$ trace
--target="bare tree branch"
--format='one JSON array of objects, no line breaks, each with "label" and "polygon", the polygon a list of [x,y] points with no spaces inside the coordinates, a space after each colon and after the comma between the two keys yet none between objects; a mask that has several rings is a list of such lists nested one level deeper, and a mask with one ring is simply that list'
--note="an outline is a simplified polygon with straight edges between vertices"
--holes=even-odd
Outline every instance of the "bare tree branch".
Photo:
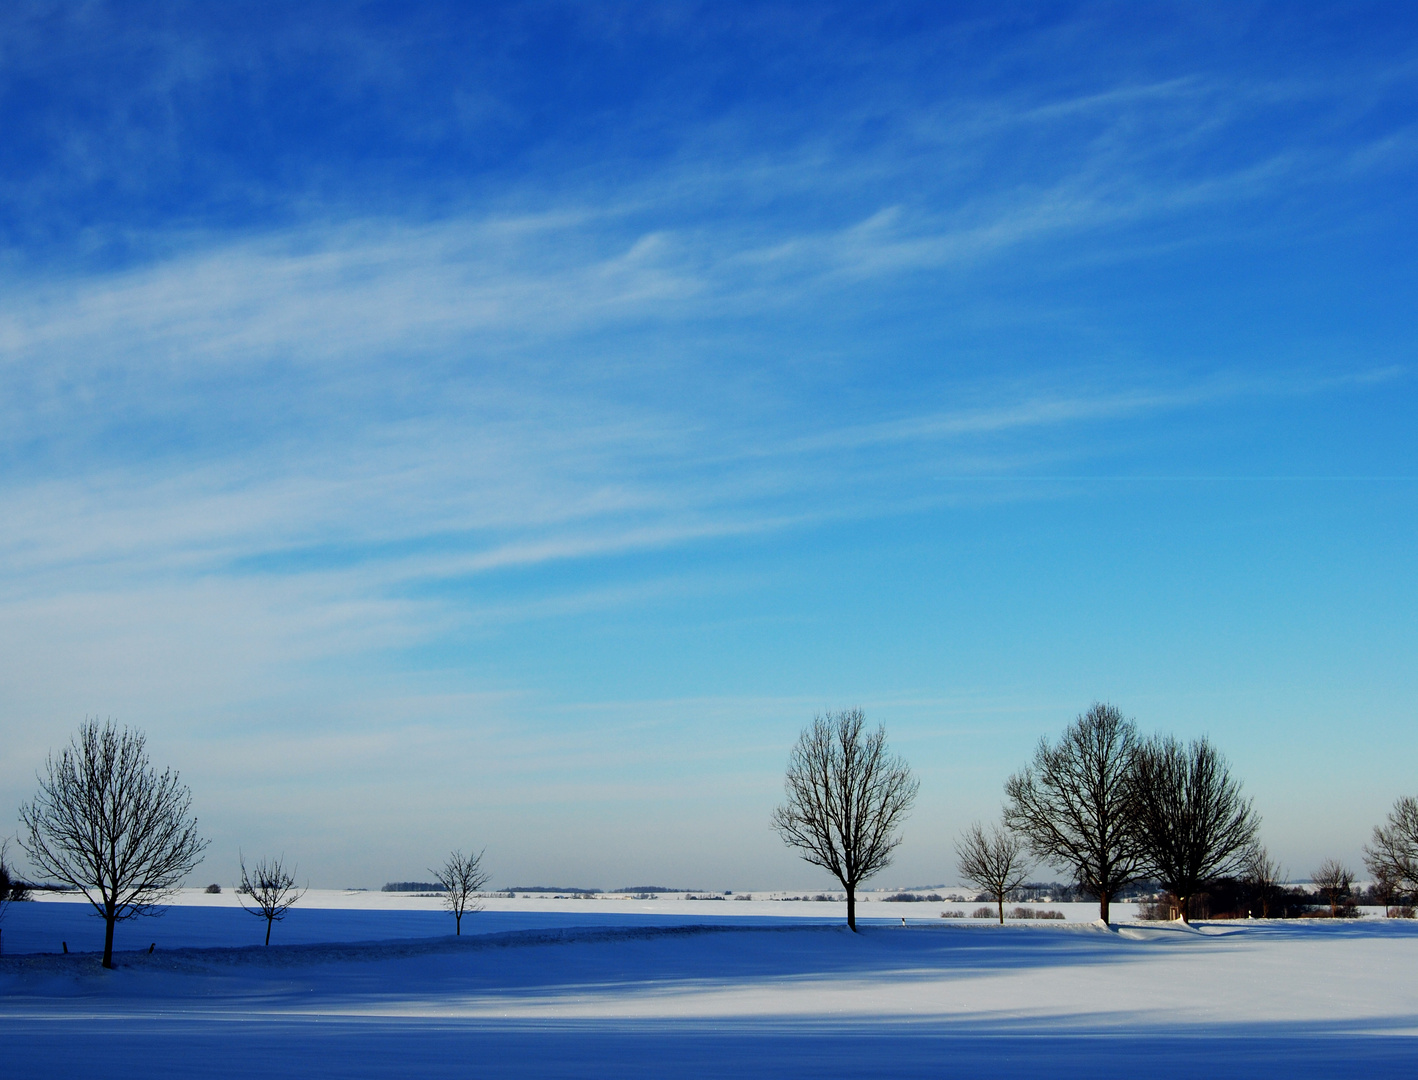
[{"label": "bare tree branch", "polygon": [[801,734],[791,754],[785,780],[786,802],[775,810],[771,824],[789,845],[798,848],[805,860],[830,871],[846,889],[849,925],[855,932],[855,891],[859,884],[889,864],[892,853],[901,841],[898,831],[917,794],[918,784],[903,759],[888,755],[884,727],[864,735],[865,717],[859,708],[818,716]]},{"label": "bare tree branch", "polygon": [[142,732],[88,720],[56,760],[51,753],[35,799],[20,808],[23,850],[40,873],[79,889],[104,919],[106,927],[103,966],[111,968],[114,927],[117,921],[154,912],[152,907],[172,891],[197,864],[208,842],[197,835],[195,818],[190,816],[190,791],[170,769],[158,774],[149,763]]}]

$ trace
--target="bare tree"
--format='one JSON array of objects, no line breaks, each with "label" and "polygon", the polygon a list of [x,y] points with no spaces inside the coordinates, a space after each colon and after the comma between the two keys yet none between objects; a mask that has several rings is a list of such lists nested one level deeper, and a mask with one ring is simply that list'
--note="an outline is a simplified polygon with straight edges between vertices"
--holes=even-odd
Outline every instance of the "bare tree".
[{"label": "bare tree", "polygon": [[1364,849],[1364,861],[1366,868],[1379,882],[1387,884],[1393,892],[1418,890],[1418,799],[1406,797],[1397,800],[1384,825],[1375,827],[1371,841]]},{"label": "bare tree", "polygon": [[466,911],[476,911],[481,909],[481,903],[476,901],[475,896],[489,880],[489,874],[481,868],[482,851],[464,856],[460,850],[451,853],[441,869],[429,869],[445,890],[443,902],[455,917],[455,935],[461,935],[461,919]]},{"label": "bare tree", "polygon": [[1354,877],[1353,871],[1337,859],[1327,859],[1312,873],[1312,880],[1318,891],[1329,903],[1331,917],[1337,917],[1339,904],[1349,897]]},{"label": "bare tree", "polygon": [[1258,843],[1254,843],[1244,857],[1243,878],[1253,893],[1260,901],[1262,918],[1269,918],[1272,904],[1285,876],[1285,872],[1278,862],[1273,859],[1265,847]]},{"label": "bare tree", "polygon": [[988,831],[976,821],[955,845],[959,871],[963,878],[993,897],[997,905],[1000,925],[1004,923],[1003,905],[1008,893],[1025,882],[1030,865],[1025,859],[1025,841],[1007,829],[992,825]]},{"label": "bare tree", "polygon": [[1141,877],[1146,864],[1135,824],[1135,800],[1132,771],[1137,744],[1136,725],[1112,705],[1096,703],[1066,730],[1056,747],[1041,739],[1031,764],[1006,782],[1005,825],[1023,836],[1035,857],[1071,871],[1081,889],[1099,899],[1101,921],[1108,922],[1111,901],[1118,890]]},{"label": "bare tree", "polygon": [[918,784],[904,760],[888,753],[884,726],[867,734],[863,712],[858,708],[817,716],[802,732],[790,756],[785,780],[786,802],[775,810],[771,826],[810,863],[825,868],[837,878],[846,892],[848,926],[856,932],[855,893],[859,884],[891,863],[891,854],[900,842],[898,829],[916,798]]},{"label": "bare tree", "polygon": [[[282,920],[286,912],[304,895],[306,888],[296,886],[294,867],[288,870],[283,864],[283,856],[257,861],[250,872],[245,867],[244,856],[240,856],[241,880],[237,890],[239,904],[248,912],[267,919],[265,943],[268,947],[273,923]],[[243,896],[250,897],[251,907],[243,900]]]},{"label": "bare tree", "polygon": [[1250,802],[1242,797],[1240,784],[1231,777],[1226,760],[1204,737],[1184,747],[1176,738],[1159,736],[1142,743],[1134,757],[1133,779],[1136,787],[1136,822],[1148,870],[1176,899],[1181,920],[1188,923],[1190,900],[1216,879],[1241,872],[1260,825]]},{"label": "bare tree", "polygon": [[159,775],[150,764],[142,732],[88,720],[57,759],[51,754],[36,797],[20,808],[20,820],[26,831],[19,842],[36,870],[81,890],[105,921],[104,967],[111,968],[115,923],[138,915],[154,914],[154,905],[173,890],[197,864],[207,843],[197,835],[195,818],[190,815],[191,793],[170,768]]}]

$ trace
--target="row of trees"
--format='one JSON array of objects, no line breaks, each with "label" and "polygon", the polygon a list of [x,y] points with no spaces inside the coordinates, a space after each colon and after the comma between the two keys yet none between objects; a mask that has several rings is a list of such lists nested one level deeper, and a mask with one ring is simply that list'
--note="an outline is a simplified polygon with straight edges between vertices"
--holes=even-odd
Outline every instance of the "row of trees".
[{"label": "row of trees", "polygon": [[[198,864],[209,842],[199,836],[188,789],[171,769],[158,773],[148,758],[142,732],[89,720],[57,758],[51,753],[34,799],[20,807],[21,846],[34,868],[54,881],[82,891],[106,925],[102,966],[111,968],[116,923],[135,917],[159,913],[157,907]],[[280,921],[305,892],[282,857],[259,859],[249,868],[241,854],[238,899],[244,909],[266,920],[266,945],[275,921]],[[460,934],[463,914],[477,908],[476,894],[487,882],[480,853],[465,855],[455,850],[440,870],[432,871],[444,887],[443,901],[455,917],[455,933]],[[10,870],[0,849],[0,911],[13,894]]]},{"label": "row of trees", "polygon": [[[1170,736],[1140,737],[1134,722],[1112,705],[1099,703],[1075,719],[1055,744],[1042,738],[1029,764],[1006,780],[1003,820],[995,825],[972,824],[955,845],[961,877],[994,898],[1001,923],[1007,896],[1023,884],[1036,861],[1065,870],[1085,893],[1098,899],[1100,920],[1108,922],[1111,902],[1128,885],[1152,880],[1173,897],[1180,918],[1190,919],[1193,899],[1219,881],[1241,876],[1254,883],[1264,905],[1276,894],[1282,872],[1258,841],[1260,820],[1224,758],[1206,738],[1183,743]],[[862,882],[888,865],[919,787],[904,760],[888,753],[884,727],[868,733],[860,708],[817,717],[802,733],[791,754],[785,780],[786,800],[774,813],[773,828],[808,861],[832,872],[846,892],[848,925],[855,931],[855,892]],[[1401,799],[1365,851],[1366,867],[1389,893],[1418,887],[1418,799]],[[1328,862],[1315,873],[1316,883],[1330,900],[1352,882],[1352,873]]]}]

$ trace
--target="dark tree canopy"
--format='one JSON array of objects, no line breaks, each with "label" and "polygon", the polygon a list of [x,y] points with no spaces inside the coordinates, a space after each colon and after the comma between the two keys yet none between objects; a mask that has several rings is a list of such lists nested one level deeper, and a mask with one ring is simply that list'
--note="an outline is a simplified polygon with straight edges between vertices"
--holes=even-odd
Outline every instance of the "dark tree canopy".
[{"label": "dark tree canopy", "polygon": [[1147,869],[1176,900],[1182,920],[1189,920],[1189,901],[1217,878],[1242,873],[1260,825],[1249,801],[1242,797],[1240,783],[1232,778],[1225,759],[1204,737],[1185,746],[1174,738],[1158,736],[1141,745],[1135,755],[1133,777],[1136,789],[1136,820]]},{"label": "dark tree canopy", "polygon": [[489,874],[483,870],[481,864],[484,852],[471,853],[465,856],[459,850],[451,853],[441,869],[430,870],[444,890],[443,903],[455,917],[455,937],[461,933],[461,919],[466,912],[479,910],[481,905],[476,899],[476,895],[489,880]]},{"label": "dark tree canopy", "polygon": [[798,849],[805,860],[826,869],[836,877],[847,893],[848,925],[855,931],[855,892],[860,883],[887,866],[901,839],[898,830],[917,794],[918,784],[904,760],[888,753],[884,726],[866,734],[864,716],[860,708],[817,716],[801,734],[791,754],[785,780],[786,802],[774,812],[772,825],[788,844]]},{"label": "dark tree canopy", "polygon": [[1042,738],[1029,765],[1006,782],[1005,824],[1024,837],[1035,857],[1071,872],[1082,889],[1099,899],[1101,920],[1108,921],[1110,901],[1119,890],[1144,875],[1145,860],[1135,823],[1135,801],[1132,772],[1138,741],[1135,724],[1112,705],[1096,703],[1066,730],[1055,747]]},{"label": "dark tree canopy", "polygon": [[103,966],[111,968],[114,927],[118,921],[152,912],[152,906],[177,887],[185,875],[196,866],[207,843],[196,834],[197,823],[190,813],[191,793],[170,768],[159,775],[150,764],[142,732],[89,720],[56,759],[51,753],[34,799],[19,809],[24,832],[19,843],[39,872],[80,889],[106,922]]},{"label": "dark tree canopy", "polygon": [[1007,829],[992,826],[988,831],[976,821],[956,844],[959,871],[964,879],[986,892],[995,900],[1000,924],[1004,922],[1003,906],[1008,893],[1025,882],[1030,864],[1025,858],[1025,842],[1021,837]]}]

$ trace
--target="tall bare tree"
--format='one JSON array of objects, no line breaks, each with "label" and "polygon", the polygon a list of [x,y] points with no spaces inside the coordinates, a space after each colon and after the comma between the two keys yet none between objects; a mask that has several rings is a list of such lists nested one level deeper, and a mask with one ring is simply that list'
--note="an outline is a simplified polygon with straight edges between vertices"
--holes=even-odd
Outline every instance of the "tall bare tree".
[{"label": "tall bare tree", "polygon": [[1132,771],[1138,741],[1135,724],[1112,705],[1097,703],[1076,719],[1054,747],[1042,738],[1031,763],[1006,781],[1005,825],[1023,836],[1036,858],[1072,872],[1079,886],[1099,899],[1101,920],[1108,922],[1111,900],[1120,889],[1143,876],[1145,861],[1135,822],[1136,803]]},{"label": "tall bare tree", "polygon": [[197,864],[208,842],[197,835],[197,822],[190,812],[191,793],[170,768],[159,775],[150,764],[142,732],[88,720],[57,759],[51,754],[36,797],[20,808],[21,846],[38,872],[80,889],[105,921],[104,967],[111,968],[115,923],[154,912],[154,908]]},{"label": "tall bare tree", "polygon": [[1000,925],[1004,923],[1003,906],[1008,893],[1025,882],[1030,865],[1025,856],[1025,842],[1021,837],[1007,829],[992,825],[988,830],[976,821],[955,844],[959,871],[963,878],[989,894],[996,901]]},{"label": "tall bare tree", "polygon": [[1240,783],[1231,777],[1226,760],[1204,737],[1185,746],[1174,738],[1157,736],[1140,745],[1134,759],[1133,779],[1136,786],[1136,821],[1148,871],[1176,898],[1181,919],[1189,923],[1190,900],[1216,879],[1241,872],[1260,825],[1249,800],[1242,797]]},{"label": "tall bare tree", "polygon": [[857,708],[818,716],[802,732],[790,756],[785,780],[786,800],[773,814],[772,824],[786,842],[799,850],[803,859],[826,869],[836,877],[846,892],[848,926],[856,932],[855,891],[862,882],[888,865],[901,839],[898,830],[916,797],[918,784],[904,760],[888,753],[884,726],[866,734],[864,713]]},{"label": "tall bare tree", "polygon": [[1387,883],[1396,891],[1418,891],[1418,798],[1404,797],[1397,800],[1384,825],[1375,826],[1371,841],[1364,849],[1364,862],[1367,869],[1378,881]]},{"label": "tall bare tree", "polygon": [[[239,903],[248,912],[267,919],[265,945],[268,946],[274,921],[282,921],[286,913],[304,894],[307,889],[297,886],[293,868],[285,868],[282,857],[258,860],[249,872],[245,865],[244,856],[240,856],[241,881],[237,890]],[[244,898],[250,897],[250,907]]]},{"label": "tall bare tree", "polygon": [[441,869],[430,869],[437,881],[444,886],[445,891],[443,899],[445,905],[455,917],[455,936],[461,934],[461,920],[466,910],[478,911],[482,906],[476,899],[476,895],[489,880],[489,874],[480,867],[484,851],[465,856],[458,850],[451,853]]},{"label": "tall bare tree", "polygon": [[1350,896],[1354,875],[1352,870],[1340,861],[1332,858],[1324,860],[1312,874],[1312,881],[1316,888],[1329,904],[1331,917],[1337,917],[1339,905]]}]

